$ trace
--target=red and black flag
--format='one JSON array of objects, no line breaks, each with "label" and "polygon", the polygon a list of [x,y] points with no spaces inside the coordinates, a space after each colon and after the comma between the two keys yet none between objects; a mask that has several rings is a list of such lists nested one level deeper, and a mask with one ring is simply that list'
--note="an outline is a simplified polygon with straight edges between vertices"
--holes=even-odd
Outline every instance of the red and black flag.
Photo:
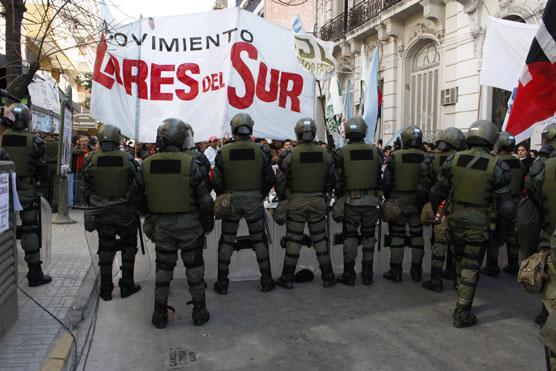
[{"label": "red and black flag", "polygon": [[548,120],[556,114],[556,0],[548,0],[536,35],[531,45],[520,79],[515,98],[508,121],[506,130],[513,134],[518,141],[529,138],[532,134],[533,124]]}]

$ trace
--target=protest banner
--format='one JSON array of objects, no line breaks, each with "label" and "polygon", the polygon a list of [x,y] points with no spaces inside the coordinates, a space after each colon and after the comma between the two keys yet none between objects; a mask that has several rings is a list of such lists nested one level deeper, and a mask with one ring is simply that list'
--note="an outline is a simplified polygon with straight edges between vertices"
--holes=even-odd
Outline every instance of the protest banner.
[{"label": "protest banner", "polygon": [[296,58],[291,31],[244,10],[232,8],[190,15],[141,19],[103,37],[98,47],[93,77],[91,116],[100,121],[118,126],[124,134],[142,142],[155,142],[156,129],[162,120],[172,117],[186,121],[194,127],[196,141],[205,140],[211,135],[222,136],[229,135],[229,120],[238,112],[248,112],[255,121],[254,136],[284,139],[292,136],[295,122],[301,118],[313,116],[315,92],[314,77],[300,66]]}]

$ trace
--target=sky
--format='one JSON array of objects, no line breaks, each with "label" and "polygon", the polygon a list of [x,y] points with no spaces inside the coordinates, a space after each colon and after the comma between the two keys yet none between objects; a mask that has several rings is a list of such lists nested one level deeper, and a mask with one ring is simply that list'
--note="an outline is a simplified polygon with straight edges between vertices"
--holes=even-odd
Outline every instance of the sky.
[{"label": "sky", "polygon": [[177,15],[193,13],[211,10],[215,0],[103,0],[107,6],[109,11],[118,23],[128,23],[139,18],[142,14],[143,17],[156,17],[172,15]]}]

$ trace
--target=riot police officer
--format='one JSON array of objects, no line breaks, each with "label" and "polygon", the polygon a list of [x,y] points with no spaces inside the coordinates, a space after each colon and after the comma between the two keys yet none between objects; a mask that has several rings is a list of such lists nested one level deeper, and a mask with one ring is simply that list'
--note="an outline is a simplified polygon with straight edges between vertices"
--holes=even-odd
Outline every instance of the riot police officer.
[{"label": "riot police officer", "polygon": [[373,263],[375,244],[375,230],[379,217],[381,175],[382,157],[378,148],[374,145],[364,143],[364,139],[367,132],[367,125],[361,117],[357,117],[348,120],[345,127],[345,134],[350,143],[336,151],[334,158],[336,175],[336,186],[335,190],[336,202],[345,202],[343,225],[344,249],[343,253],[344,261],[344,274],[337,280],[343,284],[353,286],[355,282],[355,261],[358,251],[358,231],[360,227],[362,238],[362,279],[364,285],[370,285],[373,280]]},{"label": "riot police officer", "polygon": [[499,248],[505,241],[506,245],[508,262],[507,266],[503,268],[503,272],[516,276],[518,271],[518,249],[515,234],[516,214],[525,175],[525,167],[521,161],[512,155],[516,144],[515,137],[507,132],[501,132],[494,148],[497,159],[506,163],[510,169],[512,178],[510,188],[510,193],[514,206],[511,215],[504,216],[509,218],[508,223],[510,223],[507,235],[498,235],[495,240],[490,242],[487,251],[486,267],[481,269],[481,273],[491,276],[497,277],[499,275],[498,258]]},{"label": "riot police officer", "polygon": [[114,126],[105,124],[99,129],[98,134],[101,149],[86,158],[84,172],[84,198],[93,209],[85,211],[86,228],[90,231],[96,229],[98,234],[98,252],[101,277],[100,288],[100,297],[106,301],[111,300],[113,291],[112,268],[115,255],[117,251],[121,252],[122,260],[122,277],[119,281],[121,297],[125,298],[139,291],[142,287],[134,283],[134,270],[135,256],[137,252],[137,241],[138,219],[135,209],[128,201],[127,194],[135,177],[138,165],[130,154],[120,150],[121,136],[120,129]]},{"label": "riot police officer", "polygon": [[44,157],[46,152],[46,143],[39,137],[26,131],[31,121],[31,112],[25,104],[15,103],[8,108],[16,119],[12,122],[6,119],[2,121],[2,126],[9,126],[2,139],[2,147],[9,155],[11,160],[15,163],[18,186],[18,194],[23,210],[19,213],[22,222],[21,231],[21,243],[25,253],[25,257],[29,270],[27,275],[29,286],[33,287],[49,283],[53,279],[49,276],[44,274],[41,267],[40,254],[41,240],[39,214],[41,186],[44,185],[48,170]]},{"label": "riot police officer", "polygon": [[[422,262],[424,254],[424,240],[422,234],[422,226],[420,218],[421,210],[426,200],[426,195],[419,194],[418,186],[421,180],[420,165],[425,157],[425,152],[421,150],[422,142],[422,131],[415,126],[407,126],[400,134],[402,149],[393,152],[392,159],[387,165],[384,171],[383,188],[386,200],[385,207],[385,214],[398,214],[397,217],[389,217],[389,232],[391,236],[390,257],[390,270],[384,273],[383,278],[399,283],[402,279],[402,265],[404,253],[404,245],[406,241],[406,225],[409,225],[409,236],[407,240],[412,248],[412,263],[410,273],[413,281],[418,282],[422,280]],[[394,207],[399,211],[393,212]]]},{"label": "riot police officer", "polygon": [[214,286],[215,291],[223,295],[227,294],[229,283],[228,277],[230,260],[236,245],[236,236],[241,217],[246,220],[249,232],[249,246],[255,251],[261,275],[261,291],[268,292],[276,287],[272,277],[269,255],[269,247],[265,231],[265,211],[263,205],[263,200],[274,185],[275,181],[271,163],[271,156],[269,148],[251,141],[254,122],[247,113],[238,113],[232,119],[230,123],[234,141],[222,147],[216,155],[213,179],[213,186],[217,195],[229,194],[230,200],[231,213],[222,219],[222,234],[219,242],[218,259],[218,278]]},{"label": "riot police officer", "polygon": [[[541,187],[537,184],[535,189],[535,178],[545,171],[545,162],[556,153],[556,121],[552,120],[543,130],[541,135],[542,139],[542,146],[539,152],[539,157],[533,162],[525,179],[524,186],[524,196],[519,205],[516,221],[516,236],[518,243],[520,252],[520,258],[524,259],[537,251],[539,245],[547,246],[546,234],[542,240],[540,237],[545,234],[541,224],[542,216],[542,193],[538,191]],[[535,322],[541,326],[545,323],[549,313],[547,309],[549,303],[556,299],[556,283],[549,278],[548,284],[545,289],[544,298],[540,313],[535,318]]]},{"label": "riot police officer", "polygon": [[[441,208],[437,213],[440,219],[434,223],[431,247],[431,277],[429,281],[423,282],[423,287],[429,290],[439,292],[443,291],[442,271],[446,256],[446,271],[453,271],[453,253],[448,248],[449,241],[447,237],[447,217],[445,213],[445,208]],[[463,150],[465,146],[465,137],[461,130],[454,127],[450,127],[443,131],[442,135],[437,144],[437,152],[431,156],[427,156],[421,165],[422,178],[422,182],[421,186],[423,190],[430,190],[437,180],[442,165],[450,155],[457,151]]]},{"label": "riot police officer", "polygon": [[[511,180],[511,173],[507,164],[494,157],[490,152],[498,137],[498,129],[490,121],[480,120],[471,125],[465,138],[470,149],[453,154],[443,163],[438,180],[431,192],[433,208],[450,195],[448,215],[449,228],[455,248],[456,270],[456,279],[458,296],[453,318],[453,327],[462,328],[476,324],[476,318],[471,309],[479,275],[479,270],[489,238],[489,224],[496,216],[511,213],[513,206],[509,191]],[[507,231],[509,225],[498,220],[500,231]]]},{"label": "riot police officer", "polygon": [[197,164],[192,155],[181,152],[188,135],[185,123],[178,119],[169,118],[163,121],[157,131],[157,145],[160,152],[145,159],[138,172],[129,194],[130,199],[146,216],[144,226],[145,235],[155,242],[156,260],[155,300],[152,321],[154,326],[161,329],[167,326],[168,316],[168,299],[170,284],[173,278],[173,271],[177,261],[179,251],[185,267],[189,290],[191,294],[193,307],[192,316],[194,325],[199,326],[208,321],[210,316],[206,308],[205,291],[203,250],[206,244],[205,234],[211,233],[214,225],[213,202]]},{"label": "riot police officer", "polygon": [[305,118],[298,121],[295,126],[295,133],[299,144],[294,148],[285,152],[281,157],[278,165],[276,190],[278,197],[282,200],[288,199],[286,227],[287,231],[287,241],[286,252],[282,274],[278,281],[279,286],[289,289],[293,289],[293,277],[299,257],[305,224],[308,224],[311,239],[321,270],[323,287],[330,287],[336,283],[327,245],[326,222],[327,198],[334,188],[335,179],[333,159],[327,150],[313,143],[316,133],[316,125],[313,119]]}]

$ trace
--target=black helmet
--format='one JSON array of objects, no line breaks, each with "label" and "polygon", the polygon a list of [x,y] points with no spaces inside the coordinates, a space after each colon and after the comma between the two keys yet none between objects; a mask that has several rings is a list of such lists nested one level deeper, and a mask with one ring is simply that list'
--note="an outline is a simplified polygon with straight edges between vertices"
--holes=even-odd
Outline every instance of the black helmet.
[{"label": "black helmet", "polygon": [[302,141],[309,142],[313,141],[316,135],[317,128],[315,123],[313,119],[307,118],[303,118],[298,121],[295,126],[294,130],[298,140]]},{"label": "black helmet", "polygon": [[181,120],[173,118],[169,118],[164,120],[158,128],[157,133],[156,143],[159,148],[164,148],[169,145],[173,145],[177,147],[181,150],[183,147],[187,134],[186,124]]},{"label": "black helmet", "polygon": [[188,149],[195,148],[194,136],[194,132],[193,129],[189,123],[185,123],[186,129],[186,137],[183,146],[184,149]]},{"label": "black helmet", "polygon": [[120,129],[115,126],[107,124],[104,124],[99,128],[97,136],[100,143],[107,142],[111,142],[115,143],[119,145],[121,141],[121,133]]},{"label": "black helmet", "polygon": [[247,135],[251,135],[253,131],[254,122],[250,115],[246,113],[239,113],[234,115],[230,122],[232,134]]},{"label": "black helmet", "polygon": [[31,112],[28,107],[24,104],[20,103],[13,103],[7,108],[11,111],[15,118],[14,125],[13,127],[17,130],[23,130],[28,128],[32,118]]},{"label": "black helmet", "polygon": [[486,120],[478,120],[472,124],[468,130],[466,137],[467,144],[471,146],[475,145],[480,146],[492,148],[498,139],[499,131],[497,127],[491,122]]},{"label": "black helmet", "polygon": [[454,127],[450,127],[443,131],[441,137],[438,141],[437,148],[442,151],[446,150],[450,147],[457,151],[463,150],[465,147],[465,136],[462,131]]},{"label": "black helmet", "polygon": [[514,136],[510,133],[506,131],[501,131],[499,135],[498,139],[495,144],[495,149],[497,153],[501,151],[504,151],[511,152],[515,149],[516,141]]},{"label": "black helmet", "polygon": [[411,147],[416,148],[420,148],[422,144],[422,131],[416,126],[408,126],[402,130],[400,136],[402,148],[409,148]]},{"label": "black helmet", "polygon": [[556,121],[552,122],[546,126],[544,128],[541,135],[543,144],[556,144]]},{"label": "black helmet", "polygon": [[345,135],[347,139],[354,140],[360,140],[366,137],[367,132],[367,128],[368,128],[366,123],[362,117],[355,117],[350,119],[346,122],[345,129]]}]

